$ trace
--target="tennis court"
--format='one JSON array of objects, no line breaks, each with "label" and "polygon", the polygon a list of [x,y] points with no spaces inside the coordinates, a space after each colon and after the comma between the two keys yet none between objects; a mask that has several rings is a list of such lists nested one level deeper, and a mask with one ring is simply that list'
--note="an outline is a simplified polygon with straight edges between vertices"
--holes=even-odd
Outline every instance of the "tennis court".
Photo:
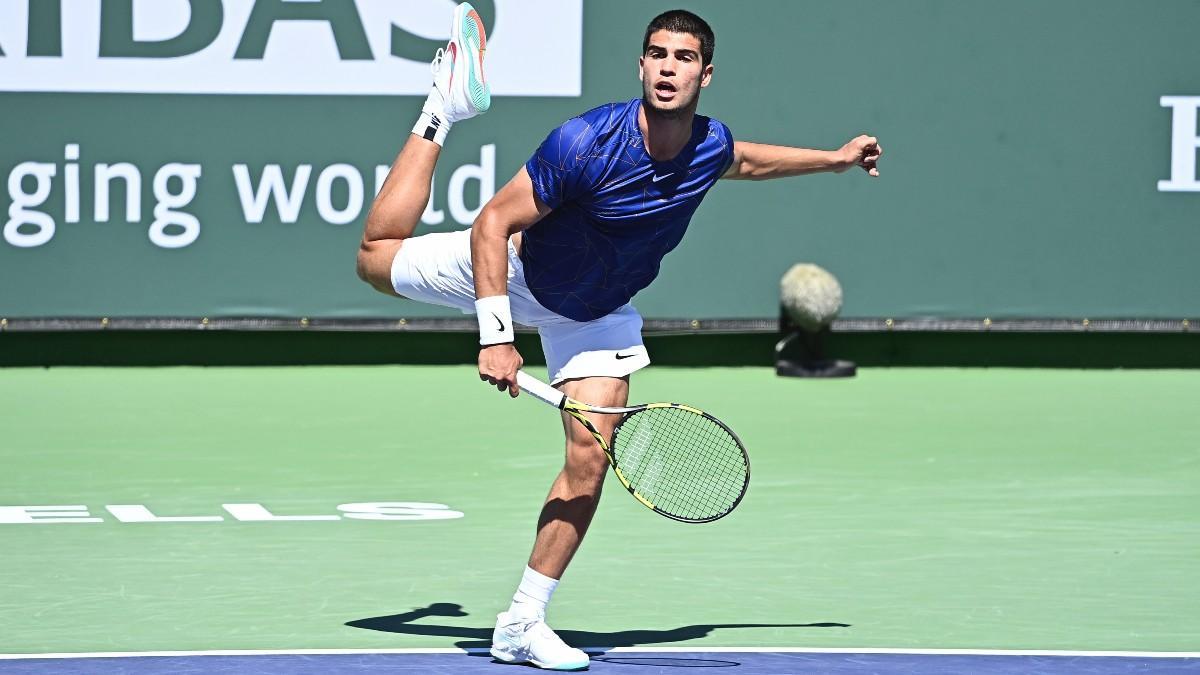
[{"label": "tennis court", "polygon": [[[1200,673],[1200,113],[1195,0],[1058,0],[857,2],[614,0],[0,0],[0,304],[0,675],[495,673],[581,668],[602,674],[884,675]],[[522,368],[561,391],[526,383],[520,400],[499,392]]]},{"label": "tennis court", "polygon": [[[610,480],[594,526],[562,585],[548,620],[569,643],[589,648],[594,672],[655,673],[702,666],[747,673],[1200,672],[1200,457],[1196,446],[1200,384],[1193,372],[873,368],[842,382],[777,378],[769,368],[651,368],[634,378],[632,401],[683,400],[722,416],[747,443],[753,470],[748,497],[734,513],[712,525],[683,525],[652,515]],[[376,367],[5,369],[0,394],[0,499],[1,671],[39,673],[247,672],[497,672],[486,652],[496,611],[503,609],[533,538],[531,518],[561,460],[561,423],[532,398],[513,401],[480,384],[473,366],[380,366]]]}]

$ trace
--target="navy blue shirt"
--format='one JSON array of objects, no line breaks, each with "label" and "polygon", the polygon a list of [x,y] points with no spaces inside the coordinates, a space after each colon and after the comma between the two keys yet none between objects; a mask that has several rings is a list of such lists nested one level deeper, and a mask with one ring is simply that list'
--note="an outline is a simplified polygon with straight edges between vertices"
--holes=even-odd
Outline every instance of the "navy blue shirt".
[{"label": "navy blue shirt", "polygon": [[573,118],[552,132],[525,165],[537,195],[552,211],[524,233],[521,254],[526,284],[541,305],[576,322],[598,319],[625,304],[657,276],[663,257],[678,245],[700,201],[733,162],[733,138],[728,128],[719,121],[698,115],[694,116],[692,136],[675,159],[659,162],[648,156],[638,122],[641,99],[604,105]]}]

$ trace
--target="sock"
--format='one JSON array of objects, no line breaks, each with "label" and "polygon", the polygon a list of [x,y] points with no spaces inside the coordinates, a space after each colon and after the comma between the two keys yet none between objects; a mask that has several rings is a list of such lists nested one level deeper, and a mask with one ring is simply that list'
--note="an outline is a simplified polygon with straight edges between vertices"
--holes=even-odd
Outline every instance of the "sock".
[{"label": "sock", "polygon": [[435,86],[430,92],[414,127],[412,133],[443,146],[451,125],[443,111],[442,96]]},{"label": "sock", "polygon": [[547,605],[559,581],[541,574],[527,566],[524,572],[521,583],[513,597],[509,612],[515,616],[526,618],[544,617]]},{"label": "sock", "polygon": [[444,116],[437,114],[423,111],[413,129],[411,133],[435,142],[439,145],[444,145],[445,140],[451,127],[451,123],[445,120]]}]

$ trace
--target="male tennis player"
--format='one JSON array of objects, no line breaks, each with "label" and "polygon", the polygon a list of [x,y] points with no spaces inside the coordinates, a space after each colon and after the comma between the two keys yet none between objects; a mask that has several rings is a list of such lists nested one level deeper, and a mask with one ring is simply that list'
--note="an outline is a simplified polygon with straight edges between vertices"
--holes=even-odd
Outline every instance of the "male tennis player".
[{"label": "male tennis player", "polygon": [[[709,25],[691,12],[676,10],[655,17],[646,29],[640,61],[641,98],[596,107],[554,129],[514,178],[487,203],[469,230],[412,237],[429,197],[434,166],[451,125],[487,111],[491,98],[482,69],[486,37],[477,13],[466,2],[456,8],[451,42],[433,59],[434,84],[411,135],[400,152],[368,216],[358,258],[358,275],[382,292],[478,314],[480,336],[479,377],[517,397],[516,374],[523,361],[513,344],[513,321],[538,328],[552,383],[574,399],[601,406],[625,406],[631,373],[650,364],[641,336],[642,319],[629,300],[657,276],[661,259],[678,244],[701,200],[718,179],[764,179],[862,167],[873,177],[882,151],[874,137],[860,135],[835,152],[737,142],[722,122],[696,114],[700,91],[712,81],[714,37]],[[534,547],[510,608],[498,616],[491,653],[497,660],[564,671],[588,667],[588,655],[565,644],[545,623],[545,607],[589,526],[600,496],[608,462],[593,438],[578,424],[565,417],[566,460],[541,511]],[[610,435],[615,421],[601,414],[594,421],[600,432]]]}]

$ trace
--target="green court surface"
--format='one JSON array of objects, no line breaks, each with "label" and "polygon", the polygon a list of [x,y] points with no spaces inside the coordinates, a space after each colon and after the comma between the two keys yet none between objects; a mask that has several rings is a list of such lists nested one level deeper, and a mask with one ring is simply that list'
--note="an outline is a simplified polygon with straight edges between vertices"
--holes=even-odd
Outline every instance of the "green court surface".
[{"label": "green court surface", "polygon": [[[599,643],[704,646],[1191,650],[1200,647],[1200,380],[1195,371],[869,370],[846,382],[781,379],[765,368],[696,369],[652,368],[634,377],[633,400],[679,400],[710,410],[738,431],[752,455],[751,489],[737,512],[711,525],[685,525],[654,516],[610,481],[593,529],[551,604],[550,623]],[[102,522],[0,523],[0,653],[239,649],[448,647],[480,639],[510,597],[527,556],[540,503],[562,459],[557,415],[528,396],[515,402],[479,382],[473,367],[355,367],[0,370],[0,506],[82,506]],[[339,515],[338,505],[366,502],[428,502],[465,514],[461,519],[238,521],[222,504],[257,504],[273,515]],[[119,522],[106,505],[142,505],[155,516],[222,516],[219,522]],[[467,616],[394,617],[432,604],[434,615],[458,604]],[[9,521],[31,511],[8,509]]]}]

